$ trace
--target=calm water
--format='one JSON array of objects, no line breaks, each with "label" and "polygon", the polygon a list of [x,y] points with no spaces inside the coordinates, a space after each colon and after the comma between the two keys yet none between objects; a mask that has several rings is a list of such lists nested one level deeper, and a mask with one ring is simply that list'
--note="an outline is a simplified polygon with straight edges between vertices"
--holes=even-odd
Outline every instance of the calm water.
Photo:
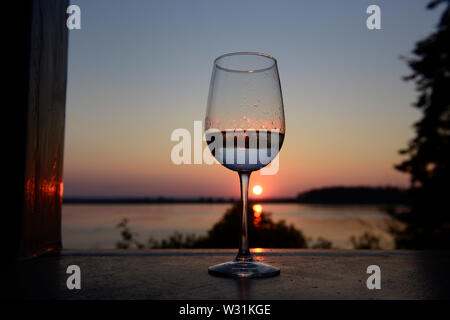
[{"label": "calm water", "polygon": [[[113,249],[120,238],[119,231],[115,227],[123,218],[127,218],[132,231],[138,233],[137,238],[144,243],[150,236],[159,239],[169,236],[175,231],[200,235],[206,234],[213,224],[218,221],[230,205],[226,204],[154,204],[132,205],[95,205],[65,204],[63,208],[62,219],[63,243],[65,248],[90,249]],[[381,237],[381,246],[386,249],[393,249],[393,240],[387,231],[387,223],[392,220],[384,213],[382,208],[371,206],[332,206],[289,204],[263,204],[263,211],[272,213],[272,218],[276,221],[283,219],[288,223],[294,225],[313,240],[320,236],[332,241],[334,247],[345,248],[352,248],[349,238],[353,235],[360,235],[367,231]]]}]

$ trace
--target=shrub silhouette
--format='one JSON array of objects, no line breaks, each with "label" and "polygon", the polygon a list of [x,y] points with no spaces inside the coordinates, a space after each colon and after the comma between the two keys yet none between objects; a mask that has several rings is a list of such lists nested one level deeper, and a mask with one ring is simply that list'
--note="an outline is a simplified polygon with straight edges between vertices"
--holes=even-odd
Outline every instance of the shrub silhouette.
[{"label": "shrub silhouette", "polygon": [[379,244],[380,238],[370,233],[366,232],[365,233],[358,237],[352,236],[350,239],[354,249],[380,249],[380,245]]},{"label": "shrub silhouette", "polygon": [[318,237],[316,241],[309,246],[313,249],[332,249],[333,247],[333,245],[331,241],[323,237]]},{"label": "shrub silhouette", "polygon": [[137,234],[136,233],[132,233],[128,226],[128,219],[122,219],[122,221],[115,227],[121,230],[121,232],[120,232],[122,240],[117,242],[116,244],[116,248],[119,249],[128,249],[130,248],[143,249],[146,247],[136,239]]}]

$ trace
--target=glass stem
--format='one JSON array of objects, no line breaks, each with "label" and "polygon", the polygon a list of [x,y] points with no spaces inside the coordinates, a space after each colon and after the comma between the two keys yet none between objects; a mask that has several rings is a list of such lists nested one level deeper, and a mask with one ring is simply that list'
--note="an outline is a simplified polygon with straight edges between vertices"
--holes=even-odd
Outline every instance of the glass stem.
[{"label": "glass stem", "polygon": [[241,203],[242,207],[241,228],[241,233],[239,249],[238,253],[235,260],[238,261],[252,261],[253,259],[251,253],[249,249],[248,238],[248,230],[247,226],[248,222],[248,192],[250,173],[239,172],[241,191]]}]

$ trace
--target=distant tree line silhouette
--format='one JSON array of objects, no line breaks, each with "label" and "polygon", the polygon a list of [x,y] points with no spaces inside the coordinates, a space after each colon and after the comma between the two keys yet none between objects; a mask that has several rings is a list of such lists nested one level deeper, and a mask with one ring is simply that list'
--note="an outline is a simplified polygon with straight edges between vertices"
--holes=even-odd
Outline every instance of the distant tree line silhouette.
[{"label": "distant tree line silhouette", "polygon": [[348,187],[339,186],[335,187],[328,187],[317,189],[315,189],[299,194],[297,200],[302,203],[319,204],[398,204],[404,204],[409,203],[410,199],[406,190],[393,187],[370,187],[366,186]]},{"label": "distant tree line silhouette", "polygon": [[[298,203],[339,204],[401,204],[409,202],[408,194],[405,190],[393,187],[352,186],[354,187],[338,186],[333,187],[327,187],[310,190],[300,194],[296,197],[288,198],[265,198],[257,200],[260,203]],[[173,198],[165,197],[144,197],[138,198],[134,197],[124,198],[111,198],[68,198],[64,199],[64,204],[150,204],[201,203],[236,203],[237,199],[232,198],[214,197]]]}]

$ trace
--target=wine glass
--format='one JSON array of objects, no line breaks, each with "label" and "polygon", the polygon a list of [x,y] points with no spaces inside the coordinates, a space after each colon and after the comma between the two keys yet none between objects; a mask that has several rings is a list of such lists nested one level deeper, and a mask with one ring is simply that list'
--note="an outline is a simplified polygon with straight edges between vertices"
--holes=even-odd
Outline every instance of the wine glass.
[{"label": "wine glass", "polygon": [[224,263],[209,267],[209,274],[231,277],[268,277],[278,275],[280,270],[272,266],[254,261],[249,246],[247,231],[248,193],[249,179],[252,172],[263,168],[269,164],[279,152],[283,142],[285,131],[285,122],[282,95],[276,59],[268,54],[250,52],[237,52],[222,55],[215,59],[211,78],[205,123],[205,135],[209,148],[216,160],[227,168],[238,172],[240,178],[242,213],[240,243],[238,253],[234,261]]}]

